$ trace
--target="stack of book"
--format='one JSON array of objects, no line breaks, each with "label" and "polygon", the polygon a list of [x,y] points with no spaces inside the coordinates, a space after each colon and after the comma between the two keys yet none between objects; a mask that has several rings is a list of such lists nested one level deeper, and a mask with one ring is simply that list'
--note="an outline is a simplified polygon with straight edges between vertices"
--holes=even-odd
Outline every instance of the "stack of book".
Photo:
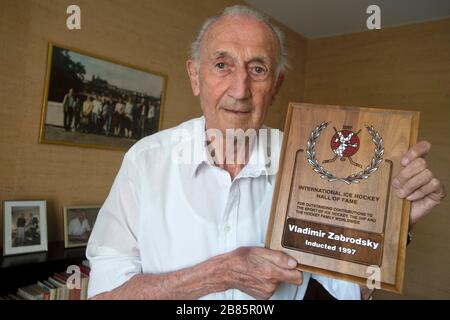
[{"label": "stack of book", "polygon": [[51,276],[48,279],[39,281],[35,284],[30,285],[18,288],[16,294],[10,294],[0,297],[0,300],[86,300],[90,269],[88,261],[84,261],[81,265],[78,265],[70,270],[70,272],[56,272]]}]

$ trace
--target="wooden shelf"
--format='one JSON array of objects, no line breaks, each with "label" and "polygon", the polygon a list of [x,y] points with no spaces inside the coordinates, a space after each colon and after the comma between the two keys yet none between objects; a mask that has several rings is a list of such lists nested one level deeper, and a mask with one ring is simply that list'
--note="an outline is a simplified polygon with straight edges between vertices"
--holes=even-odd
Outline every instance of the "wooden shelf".
[{"label": "wooden shelf", "polygon": [[54,242],[48,244],[48,251],[44,252],[10,256],[4,256],[0,258],[0,294],[16,293],[18,287],[34,284],[38,281],[45,280],[55,272],[65,271],[68,266],[74,264],[79,264],[86,259],[85,254],[86,247],[64,249],[64,242]]}]

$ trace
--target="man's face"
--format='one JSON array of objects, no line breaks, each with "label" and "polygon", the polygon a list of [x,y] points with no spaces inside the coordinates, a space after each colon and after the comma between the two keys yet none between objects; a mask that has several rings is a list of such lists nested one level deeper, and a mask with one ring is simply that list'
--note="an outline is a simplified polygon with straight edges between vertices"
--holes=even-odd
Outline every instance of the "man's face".
[{"label": "man's face", "polygon": [[211,26],[204,36],[200,50],[200,69],[198,75],[195,61],[188,61],[187,66],[194,95],[199,96],[202,110],[206,120],[206,127],[219,129],[223,132],[228,128],[240,128],[244,130],[251,128],[257,129],[261,128],[269,107],[272,103],[282,81],[282,77],[276,78],[276,70],[279,53],[277,41],[272,31],[263,23],[246,16],[228,16],[220,19]]},{"label": "man's face", "polygon": [[78,219],[82,222],[85,218],[86,220],[86,213],[83,211],[79,212],[78,213]]}]

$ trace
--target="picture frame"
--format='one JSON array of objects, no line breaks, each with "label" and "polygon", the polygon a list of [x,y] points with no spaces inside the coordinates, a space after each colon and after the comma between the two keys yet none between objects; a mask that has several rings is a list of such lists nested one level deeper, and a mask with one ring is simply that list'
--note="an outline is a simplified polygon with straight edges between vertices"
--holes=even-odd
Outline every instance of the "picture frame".
[{"label": "picture frame", "polygon": [[4,225],[3,252],[3,256],[48,251],[47,232],[47,205],[45,200],[39,200],[13,201],[7,200],[3,202],[4,213],[3,218]]},{"label": "picture frame", "polygon": [[63,208],[64,234],[64,248],[85,247],[87,244],[101,206],[97,205],[89,205],[87,206],[67,206]]},{"label": "picture frame", "polygon": [[49,43],[48,48],[47,65],[40,126],[39,143],[64,145],[119,150],[128,150],[137,140],[161,130],[167,86],[167,76],[161,73],[135,66],[91,53],[54,43]]}]

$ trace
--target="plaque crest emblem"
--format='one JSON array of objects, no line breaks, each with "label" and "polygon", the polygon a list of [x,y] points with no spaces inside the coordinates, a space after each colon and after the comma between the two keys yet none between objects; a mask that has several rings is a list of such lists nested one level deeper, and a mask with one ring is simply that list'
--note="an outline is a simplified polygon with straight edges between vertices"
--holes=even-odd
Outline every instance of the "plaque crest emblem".
[{"label": "plaque crest emblem", "polygon": [[356,132],[351,131],[352,126],[344,126],[342,130],[338,131],[334,126],[335,133],[332,138],[330,142],[331,148],[335,155],[332,159],[325,160],[321,163],[328,163],[333,162],[338,158],[343,162],[347,157],[351,164],[356,166],[362,169],[362,165],[357,163],[352,160],[351,156],[357,153],[359,149],[360,141],[358,135],[361,130],[355,133]]},{"label": "plaque crest emblem", "polygon": [[[384,149],[384,143],[382,138],[378,132],[371,126],[365,126],[375,146],[374,155],[370,164],[363,170],[345,177],[338,177],[328,171],[316,160],[315,145],[323,130],[325,130],[330,122],[321,122],[311,133],[307,143],[306,155],[308,162],[313,169],[322,179],[326,179],[330,182],[336,181],[340,181],[347,184],[358,183],[363,180],[369,178],[369,176],[377,171],[380,166],[383,159]],[[343,126],[343,129],[339,131],[334,127],[335,133],[331,139],[330,144],[331,149],[334,154],[333,158],[321,162],[324,163],[330,163],[339,159],[342,161],[348,160],[353,165],[362,168],[362,165],[353,161],[352,156],[356,154],[360,147],[360,140],[358,134],[362,131],[353,132],[351,126]]]}]

